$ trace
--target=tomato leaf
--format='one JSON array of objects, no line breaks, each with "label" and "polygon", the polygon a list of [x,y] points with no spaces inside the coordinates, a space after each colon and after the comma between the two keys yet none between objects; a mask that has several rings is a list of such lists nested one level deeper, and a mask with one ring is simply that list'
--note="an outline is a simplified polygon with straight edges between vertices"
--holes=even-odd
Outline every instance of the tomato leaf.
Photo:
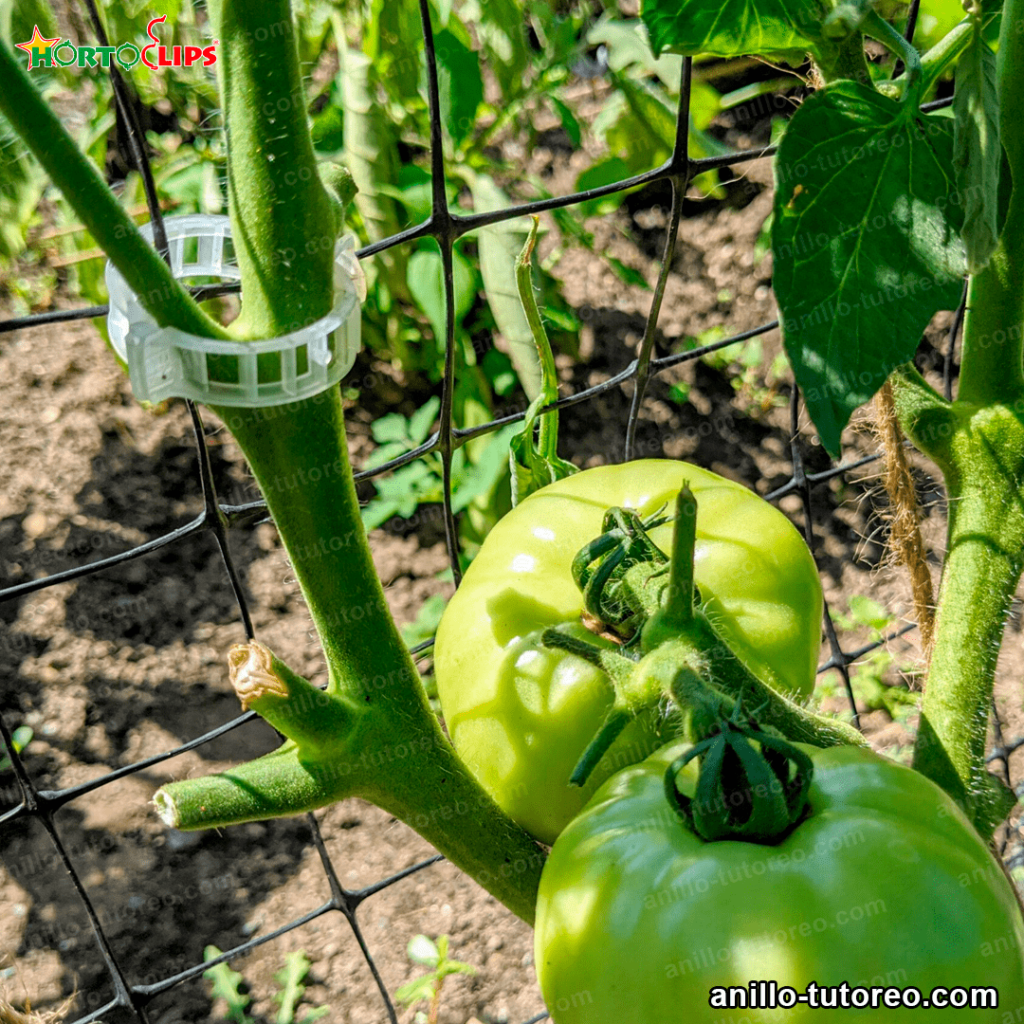
[{"label": "tomato leaf", "polygon": [[653,53],[659,57],[663,50],[688,55],[730,56],[756,54],[763,56],[797,53],[812,48],[817,26],[826,12],[825,6],[815,0],[644,0],[642,17],[648,29]]},{"label": "tomato leaf", "polygon": [[[443,272],[440,256],[423,248],[413,253],[408,262],[407,280],[411,295],[430,323],[439,344],[443,344],[446,337],[446,325]],[[452,254],[455,305],[454,316],[457,329],[471,307],[475,298],[475,277],[471,264],[455,249]]]},{"label": "tomato leaf", "polygon": [[407,945],[407,955],[412,962],[431,967],[436,967],[441,957],[439,950],[435,942],[425,935],[417,934],[410,939]]},{"label": "tomato leaf", "polygon": [[478,55],[468,47],[450,30],[446,28],[434,35],[439,74],[439,85],[441,106],[452,141],[457,148],[474,127],[477,110],[484,97],[483,83]]},{"label": "tomato leaf", "polygon": [[579,149],[582,139],[582,130],[579,122],[571,110],[564,102],[554,95],[548,95],[548,100],[559,117],[563,129],[574,147]]},{"label": "tomato leaf", "polygon": [[854,82],[844,79],[811,96],[793,117],[780,146],[776,167],[776,189],[772,243],[775,263],[774,282],[786,348],[810,414],[828,452],[839,454],[841,432],[855,409],[870,399],[895,366],[913,358],[925,326],[937,310],[954,308],[960,301],[965,260],[959,232],[962,214],[952,177],[953,133],[949,118],[909,114],[896,102]]},{"label": "tomato leaf", "polygon": [[954,154],[957,188],[963,197],[964,221],[962,232],[970,273],[976,273],[983,269],[997,245],[1000,232],[998,192],[1002,157],[999,128],[999,104],[996,85],[996,57],[982,36],[980,26],[977,22],[971,43],[960,59],[957,68],[954,100],[955,146]]}]

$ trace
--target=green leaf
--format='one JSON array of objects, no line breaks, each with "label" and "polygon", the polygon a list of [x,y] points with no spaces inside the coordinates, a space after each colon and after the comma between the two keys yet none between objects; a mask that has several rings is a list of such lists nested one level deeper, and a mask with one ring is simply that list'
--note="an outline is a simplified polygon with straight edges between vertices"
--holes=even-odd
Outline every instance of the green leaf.
[{"label": "green leaf", "polygon": [[486,14],[479,3],[467,4],[460,9],[463,18],[471,23],[485,50],[487,67],[495,74],[506,102],[524,92],[526,73],[530,60],[523,12],[516,0],[483,0]]},{"label": "green leaf", "polygon": [[434,636],[447,603],[447,598],[441,594],[433,594],[421,606],[414,622],[404,625],[401,629],[402,637],[407,646],[412,647]]},{"label": "green leaf", "polygon": [[[221,963],[203,972],[203,977],[212,982],[212,994],[214,998],[223,998],[227,1004],[228,1018],[234,1024],[255,1024],[252,1018],[247,1015],[245,1011],[251,1002],[251,998],[239,989],[244,982],[243,975],[232,970],[227,963]],[[221,955],[222,951],[212,944],[204,949],[204,960],[211,960]]]},{"label": "green leaf", "polygon": [[299,950],[288,954],[285,959],[285,966],[273,975],[281,990],[272,997],[280,1006],[275,1024],[293,1024],[295,1009],[305,991],[305,987],[302,983],[306,978],[311,964],[304,951]]},{"label": "green leaf", "polygon": [[[14,752],[20,754],[32,739],[34,734],[32,728],[28,726],[20,726],[13,731],[12,736]],[[13,764],[5,745],[0,748],[0,771],[5,771]]]},{"label": "green leaf", "polygon": [[454,974],[476,975],[477,969],[471,965],[455,960],[445,960],[439,971],[443,976]]},{"label": "green leaf", "polygon": [[[629,178],[633,173],[633,169],[622,157],[613,155],[601,159],[579,173],[575,183],[575,191],[587,191],[615,183]],[[605,214],[617,209],[624,197],[625,192],[616,192],[604,197],[582,201],[578,205],[578,209],[583,217]]]},{"label": "green leaf", "polygon": [[887,610],[875,600],[863,595],[852,595],[849,600],[849,606],[851,615],[856,622],[862,625],[868,626],[878,631],[882,631],[888,627],[892,620]]},{"label": "green leaf", "polygon": [[484,97],[483,85],[478,54],[470,49],[449,29],[445,28],[434,36],[437,57],[441,106],[450,137],[457,148],[474,128],[477,110]]},{"label": "green leaf", "polygon": [[951,173],[953,150],[952,124],[948,118],[923,116],[851,80],[841,80],[812,95],[795,114],[782,141],[776,163],[776,188],[772,241],[775,264],[774,281],[786,350],[822,443],[831,454],[839,453],[841,432],[854,410],[872,397],[894,367],[913,358],[925,326],[937,310],[955,308],[961,297],[965,253],[958,233],[961,217]]},{"label": "green leaf", "polygon": [[611,71],[618,72],[637,64],[645,71],[658,76],[667,88],[677,93],[681,79],[682,57],[675,54],[666,54],[656,59],[652,53],[643,23],[637,19],[622,20],[613,16],[606,11],[587,34],[587,42],[592,48],[604,43],[608,50],[608,66]]},{"label": "green leaf", "polygon": [[479,496],[489,494],[502,475],[507,465],[510,442],[518,428],[518,424],[510,424],[496,433],[459,482],[452,499],[452,509],[455,514],[464,509]]},{"label": "green leaf", "polygon": [[957,68],[954,101],[954,161],[958,194],[963,197],[964,221],[962,232],[970,274],[984,269],[997,245],[1000,232],[998,190],[1002,157],[999,128],[999,103],[996,81],[996,57],[982,36],[980,24],[976,22],[972,41],[960,58]]},{"label": "green leaf", "polygon": [[[408,260],[407,279],[410,292],[414,300],[430,322],[439,344],[443,345],[446,335],[445,305],[443,276],[440,255],[420,248]],[[459,325],[471,307],[475,297],[475,276],[470,265],[458,251],[453,251],[453,276],[455,303],[455,325]]]},{"label": "green leaf", "polygon": [[434,6],[437,12],[439,25],[443,27],[447,26],[451,14],[452,4],[452,0],[434,0]]},{"label": "green leaf", "polygon": [[410,939],[407,945],[407,956],[412,962],[433,968],[436,967],[441,957],[437,945],[427,935],[417,934]]},{"label": "green leaf", "polygon": [[[416,97],[418,92],[420,59],[416,47],[423,37],[417,0],[371,0],[363,25],[362,50],[371,60],[380,80],[388,83],[389,93],[408,98]],[[336,37],[344,37],[344,25],[339,22]],[[393,180],[382,176],[380,180]]]},{"label": "green leaf", "polygon": [[409,421],[399,413],[388,413],[372,423],[371,430],[372,436],[378,444],[405,442],[409,439]]},{"label": "green leaf", "polygon": [[579,148],[581,144],[582,134],[579,122],[568,106],[554,95],[549,95],[548,99],[560,119],[563,128],[575,148]]},{"label": "green leaf", "polygon": [[480,364],[495,394],[501,397],[506,397],[511,394],[515,387],[518,377],[508,356],[499,350],[492,348],[485,353]]},{"label": "green leaf", "polygon": [[603,134],[610,153],[624,155],[635,173],[649,170],[664,161],[671,153],[675,139],[676,109],[662,91],[652,83],[636,82],[624,77],[617,77],[616,82],[625,104],[620,116]]},{"label": "green leaf", "polygon": [[694,56],[701,54],[718,56],[755,55],[788,55],[813,48],[817,27],[828,8],[815,0],[677,0],[643,0],[642,18],[648,29],[652,50],[657,57],[664,51]]},{"label": "green leaf", "polygon": [[397,1000],[408,1007],[422,1000],[432,1000],[434,993],[434,979],[432,975],[426,975],[413,980],[399,988],[395,994]]},{"label": "green leaf", "polygon": [[[481,229],[477,235],[480,267],[486,297],[497,326],[509,348],[509,353],[527,398],[532,400],[540,390],[540,367],[530,328],[520,304],[515,280],[514,261],[528,234],[525,219],[517,218],[512,221],[507,220]],[[475,212],[480,213],[503,209],[509,205],[509,199],[488,174],[476,174],[468,177]]]},{"label": "green leaf", "polygon": [[414,446],[421,444],[426,440],[429,435],[440,406],[440,398],[432,395],[408,420],[408,436]]},{"label": "green leaf", "polygon": [[[394,181],[397,153],[393,129],[377,99],[374,61],[361,52],[342,48],[338,51],[341,67],[336,80],[343,105],[344,129],[344,164],[350,171],[359,190],[354,200],[370,241],[379,240],[397,232],[399,228],[394,202],[380,192],[379,183]],[[389,257],[382,253],[385,264]]]},{"label": "green leaf", "polygon": [[651,286],[641,272],[628,266],[618,258],[606,255],[606,259],[616,274],[624,283],[642,288],[645,290],[651,290]]}]

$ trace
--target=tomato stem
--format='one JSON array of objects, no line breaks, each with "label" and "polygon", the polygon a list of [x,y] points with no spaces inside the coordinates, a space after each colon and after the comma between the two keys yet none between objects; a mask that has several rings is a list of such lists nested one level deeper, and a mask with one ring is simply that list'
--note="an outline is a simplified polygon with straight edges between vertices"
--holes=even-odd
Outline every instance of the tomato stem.
[{"label": "tomato stem", "polygon": [[695,616],[694,562],[696,539],[697,501],[688,484],[684,482],[677,497],[672,551],[669,570],[669,581],[660,594],[660,606],[643,627],[641,645],[646,653],[666,639],[684,633],[692,626]]},{"label": "tomato stem", "polygon": [[997,69],[1000,133],[1014,185],[1000,241],[987,266],[970,279],[957,400],[944,402],[911,367],[902,367],[892,376],[897,413],[906,435],[942,469],[948,496],[948,533],[933,651],[921,707],[921,715],[913,766],[943,787],[965,810],[986,839],[1013,806],[1014,796],[986,769],[985,748],[996,666],[1008,615],[1024,566],[1024,230],[1024,133],[1020,128],[1024,101],[1024,0],[1008,0],[1003,11]]},{"label": "tomato stem", "polygon": [[[271,667],[286,695],[272,681],[253,689],[252,707],[292,738],[276,752],[222,774],[170,784],[156,798],[162,813],[182,829],[203,828],[311,810],[352,795],[367,799],[403,820],[527,922],[531,920],[544,855],[533,839],[501,810],[457,756],[429,706],[419,675],[391,617],[370,553],[348,457],[340,389],[333,388],[308,400],[270,408],[215,409],[240,444],[264,495],[319,635],[328,669],[328,688],[323,695],[278,662]],[[243,308],[231,331],[245,338],[270,337],[313,321],[329,309],[333,294],[332,253],[339,222],[339,200],[322,183],[311,142],[289,0],[215,0],[211,5],[212,30],[222,41],[218,64],[228,137],[229,202],[243,285]]]}]

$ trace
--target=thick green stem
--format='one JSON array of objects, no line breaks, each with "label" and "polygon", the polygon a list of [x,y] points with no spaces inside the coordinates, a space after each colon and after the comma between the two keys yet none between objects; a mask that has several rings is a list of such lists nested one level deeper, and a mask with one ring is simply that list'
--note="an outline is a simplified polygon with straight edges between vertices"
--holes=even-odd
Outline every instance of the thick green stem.
[{"label": "thick green stem", "polygon": [[[314,809],[353,794],[371,800],[406,822],[525,920],[530,921],[543,857],[535,842],[497,807],[454,753],[430,709],[419,676],[393,622],[369,551],[348,458],[340,392],[335,388],[302,402],[262,409],[216,409],[238,441],[262,489],[312,616],[328,664],[333,741],[313,725],[296,723],[299,714],[317,715],[319,708],[289,708],[273,686],[252,702],[299,742],[224,775],[172,784],[158,796],[163,812],[181,828],[198,828]],[[221,45],[220,73],[229,140],[229,190],[233,234],[243,281],[243,311],[232,332],[244,337],[269,337],[304,325],[324,315],[331,306],[333,249],[337,230],[337,207],[318,176],[309,136],[288,0],[217,0],[210,9]],[[308,706],[308,690],[289,676],[288,687]]]},{"label": "thick green stem", "polygon": [[[517,288],[524,313],[531,331],[538,354],[541,372],[541,391],[531,405],[531,411],[555,402],[558,398],[558,377],[553,355],[533,291],[532,268],[532,258],[538,231],[539,219],[534,217],[528,238],[514,265]],[[540,417],[538,445],[540,456],[549,461],[558,459],[557,452],[559,414],[556,408]]]},{"label": "thick green stem", "polygon": [[947,485],[949,515],[948,540],[931,663],[924,695],[913,766],[945,788],[969,812],[982,835],[988,835],[1012,805],[1013,799],[985,769],[985,744],[996,666],[1008,612],[1024,566],[1024,366],[1024,134],[1021,123],[1024,92],[1024,0],[1009,0],[1004,7],[998,69],[1000,128],[1014,185],[1003,235],[990,264],[970,281],[958,396],[953,404],[942,401],[911,368],[903,367],[893,379],[898,416],[907,435],[940,465]]},{"label": "thick green stem", "polygon": [[122,275],[148,311],[161,326],[173,326],[200,336],[226,338],[228,334],[204,313],[173,276],[168,266],[141,234],[90,160],[80,150],[64,128],[51,107],[38,92],[7,45],[0,39],[0,110],[18,133]]},{"label": "thick green stem", "polygon": [[914,766],[939,784],[969,812],[984,835],[1007,814],[1007,803],[984,766],[985,740],[996,666],[1007,614],[1024,566],[1024,427],[1019,396],[1015,407],[1001,404],[972,405],[959,398],[954,404],[943,401],[910,366],[898,369],[891,378],[898,418],[908,437],[941,467],[948,491],[948,538],[929,674],[925,688]]},{"label": "thick green stem", "polygon": [[290,0],[212,0],[210,10],[214,31],[221,43],[217,67],[225,122],[228,130],[228,190],[233,239],[244,286],[243,309],[231,332],[237,337],[269,338],[301,327],[327,314],[332,303],[331,270],[338,227],[336,210],[318,175],[310,134],[294,36]]},{"label": "thick green stem", "polygon": [[923,81],[922,87],[925,94],[948,67],[953,64],[970,43],[974,30],[974,17],[967,17],[956,26],[933,47],[922,55],[921,64]]},{"label": "thick green stem", "polygon": [[[985,767],[985,748],[994,677],[1007,616],[1024,564],[1024,510],[1022,465],[1007,467],[985,437],[993,424],[982,422],[966,426],[954,447],[958,463],[967,463],[970,471],[947,478],[949,490],[949,534],[930,669],[924,695],[914,766],[940,785],[972,813],[980,829],[993,826],[1007,814],[1007,806],[993,796],[991,777]],[[1018,420],[1012,430],[1024,442],[1024,426]],[[982,410],[976,416],[983,421],[993,410]]]},{"label": "thick green stem", "polygon": [[865,745],[864,737],[854,728],[838,719],[817,714],[776,691],[756,677],[714,633],[709,625],[698,620],[697,627],[689,636],[665,642],[640,662],[638,669],[658,679],[664,693],[672,695],[676,705],[686,713],[695,708],[700,709],[696,729],[699,734],[708,702],[707,692],[722,694],[731,701],[739,700],[765,726],[774,729],[791,740],[821,747],[841,745]]},{"label": "thick green stem", "polygon": [[922,94],[922,67],[920,54],[912,44],[875,10],[871,8],[864,20],[863,31],[879,41],[902,60],[906,67],[901,82],[906,88],[905,102],[915,110],[919,107]]},{"label": "thick green stem", "polygon": [[977,405],[999,402],[1012,404],[1024,396],[1024,328],[1024,152],[1024,30],[1024,0],[1008,0],[1003,16],[997,67],[997,76],[1000,105],[1000,133],[1014,185],[1000,242],[987,267],[971,280],[965,322],[958,400]]}]

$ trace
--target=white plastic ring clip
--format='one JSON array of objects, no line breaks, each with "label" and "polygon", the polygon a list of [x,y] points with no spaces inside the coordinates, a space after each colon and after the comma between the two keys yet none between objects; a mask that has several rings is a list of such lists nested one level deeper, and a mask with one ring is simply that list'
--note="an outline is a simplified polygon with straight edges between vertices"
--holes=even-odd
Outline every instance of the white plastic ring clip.
[{"label": "white plastic ring clip", "polygon": [[[170,397],[190,398],[211,405],[261,407],[279,405],[311,397],[338,383],[351,368],[360,346],[361,301],[365,296],[365,285],[351,234],[335,243],[334,304],[329,314],[320,320],[278,338],[247,342],[224,341],[195,336],[176,329],[159,327],[117,270],[108,261],[105,276],[110,299],[107,330],[116,352],[127,362],[134,394],[139,401],[158,402]],[[239,281],[240,275],[231,240],[230,218],[223,216],[192,214],[164,219],[173,275],[178,279],[211,278],[221,281]],[[152,228],[148,223],[139,230],[152,241]]]}]

